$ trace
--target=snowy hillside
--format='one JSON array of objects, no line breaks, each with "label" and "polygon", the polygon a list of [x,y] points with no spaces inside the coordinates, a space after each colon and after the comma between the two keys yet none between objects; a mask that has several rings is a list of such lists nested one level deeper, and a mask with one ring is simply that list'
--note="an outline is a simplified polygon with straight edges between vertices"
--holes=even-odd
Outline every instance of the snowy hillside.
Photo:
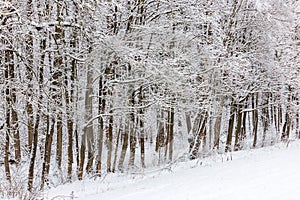
[{"label": "snowy hillside", "polygon": [[232,153],[232,161],[226,161],[225,156],[217,155],[207,159],[176,163],[170,167],[163,170],[158,170],[148,171],[142,174],[110,174],[104,177],[100,180],[87,179],[83,181],[61,186],[47,191],[44,195],[45,199],[61,199],[98,200],[157,200],[161,199],[166,200],[258,200],[295,200],[299,199],[300,193],[299,187],[300,183],[300,142],[293,142],[288,145],[281,144],[271,147],[260,149],[237,152]]}]

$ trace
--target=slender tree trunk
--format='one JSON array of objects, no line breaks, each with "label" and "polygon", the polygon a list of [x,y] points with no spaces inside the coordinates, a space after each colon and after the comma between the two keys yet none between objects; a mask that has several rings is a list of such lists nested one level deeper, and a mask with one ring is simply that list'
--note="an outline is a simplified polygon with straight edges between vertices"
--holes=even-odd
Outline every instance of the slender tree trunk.
[{"label": "slender tree trunk", "polygon": [[[204,118],[202,115],[202,118],[201,123],[195,122],[194,128],[192,129],[197,130],[194,140],[193,145],[191,148],[189,158],[191,159],[195,159],[199,157],[199,150],[201,146],[201,142],[203,141],[206,134],[206,129],[207,117],[205,114]],[[200,126],[197,128],[195,128],[195,124],[196,125]],[[201,116],[200,114],[199,116]]]},{"label": "slender tree trunk", "polygon": [[220,113],[217,117],[215,123],[214,131],[215,133],[214,132],[215,138],[214,145],[214,149],[219,149],[220,137],[222,117],[222,113]]},{"label": "slender tree trunk", "polygon": [[[69,115],[67,121],[68,139],[68,171],[67,169],[68,176],[68,180],[71,180],[72,176],[72,172],[73,156],[73,118],[72,120],[73,114],[71,114],[71,108],[67,108],[67,113],[69,113],[70,117]],[[70,104],[69,100],[67,100],[66,104]],[[68,99],[68,98],[69,97],[65,98]],[[71,97],[70,99],[72,99]]]},{"label": "slender tree trunk", "polygon": [[[16,88],[15,84],[10,84],[9,94],[8,99],[9,97],[9,102],[11,114],[10,118],[10,133],[12,134],[13,138],[13,144],[15,152],[14,153],[15,157],[15,161],[18,165],[21,159],[21,151],[20,138],[19,131],[18,118],[18,114],[16,108],[17,105]],[[15,68],[13,52],[9,50],[6,55],[8,67],[8,73],[9,81],[14,82],[15,80]]]},{"label": "slender tree trunk", "polygon": [[252,100],[252,109],[253,109],[252,113],[253,129],[253,133],[254,137],[252,147],[255,148],[257,144],[257,138],[258,122],[258,112],[257,108],[258,102],[258,93],[254,94],[253,93]]},{"label": "slender tree trunk", "polygon": [[135,159],[136,145],[137,141],[135,133],[136,132],[135,130],[131,128],[131,132],[134,132],[130,134],[130,151],[129,162],[129,166],[132,167],[134,166]]},{"label": "slender tree trunk", "polygon": [[[160,119],[158,122],[158,128],[157,132],[156,141],[155,151],[159,153],[161,149],[165,144],[165,135],[164,124]],[[163,119],[163,114],[161,116]]]},{"label": "slender tree trunk", "polygon": [[120,127],[119,127],[116,141],[116,145],[115,149],[114,158],[112,169],[113,174],[114,173],[116,168],[117,157],[119,146],[120,135],[121,131]]},{"label": "slender tree trunk", "polygon": [[[90,65],[87,70],[87,83],[85,97],[85,118],[86,124],[84,128],[84,133],[85,141],[83,138],[81,148],[83,148],[81,151],[82,154],[85,154],[85,151],[82,151],[86,149],[85,145],[87,145],[88,154],[88,158],[86,168],[86,172],[89,173],[92,171],[92,166],[94,158],[94,141],[93,126],[93,122],[89,122],[92,118],[93,113],[92,112],[92,96],[93,90],[92,86],[93,76],[92,71]],[[83,163],[81,163],[81,167],[83,167]],[[84,158],[83,155],[80,157]],[[83,159],[81,162],[85,161]]]},{"label": "slender tree trunk", "polygon": [[[144,110],[145,109],[141,108],[139,114],[139,129],[140,146],[141,160],[141,164],[142,168],[145,168],[145,139],[144,122],[143,116],[144,114]],[[140,89],[139,98],[139,103],[141,107],[143,104],[143,88],[141,85]]]},{"label": "slender tree trunk", "polygon": [[[50,169],[50,160],[52,155],[51,152],[52,142],[54,133],[55,119],[50,114],[46,114],[46,135],[44,147],[44,152],[42,169],[41,184],[41,190],[45,189],[44,188],[44,183],[48,184],[48,177]],[[44,74],[45,58],[46,57],[45,53],[43,54],[42,54],[40,59],[39,76],[39,87],[41,91],[43,87],[44,78]],[[40,43],[40,48],[43,52],[46,48],[46,39],[43,39]],[[47,109],[48,113],[51,113],[50,107],[51,107],[49,103],[47,105]],[[42,97],[40,93],[40,101],[42,101]],[[50,53],[48,56],[50,60]],[[53,119],[50,121],[51,117]],[[38,112],[40,112],[39,109]]]},{"label": "slender tree trunk", "polygon": [[[134,165],[135,160],[136,146],[137,141],[136,136],[136,128],[135,117],[136,117],[134,112],[133,110],[130,114],[130,129],[129,127],[130,132],[129,135],[130,147],[129,164],[128,162],[129,167],[133,167]],[[134,90],[133,86],[129,86],[131,87],[129,90],[130,97],[130,101],[129,105],[133,107],[135,106],[134,94]]]},{"label": "slender tree trunk", "polygon": [[[199,113],[197,113],[196,118],[195,118],[192,130],[192,135],[191,133],[189,139],[188,137],[189,147],[189,153],[191,154],[195,145],[196,143],[197,145],[195,146],[198,146],[197,142],[201,142],[199,135],[199,131],[201,128],[200,129],[201,118],[201,114]],[[192,159],[194,159],[193,157]]]},{"label": "slender tree trunk", "polygon": [[77,169],[76,167],[77,171],[77,176],[79,171],[80,165],[80,155],[79,140],[79,134],[78,136],[77,124],[74,129],[75,143],[75,147],[76,159]]},{"label": "slender tree trunk", "polygon": [[[106,129],[107,145],[107,172],[111,172],[112,170],[111,161],[112,157],[113,145],[113,102],[112,98],[109,106],[110,109],[108,119],[108,124]],[[107,69],[106,73],[109,77],[110,74],[110,78],[114,78],[114,76],[115,74],[113,69],[112,68],[108,68],[110,69]],[[110,88],[108,91],[108,95],[112,97],[113,92],[113,88]]]},{"label": "slender tree trunk", "polygon": [[118,169],[122,172],[123,172],[123,168],[126,155],[126,153],[128,146],[128,142],[129,136],[128,138],[129,133],[128,135],[129,130],[128,123],[125,125],[125,129],[124,134],[122,134],[123,139],[123,143],[121,153],[119,160]]},{"label": "slender tree trunk", "polygon": [[10,141],[10,115],[9,117],[10,109],[8,108],[6,108],[6,113],[7,111],[6,116],[7,114],[6,119],[6,127],[7,131],[6,129],[5,140],[5,150],[4,163],[6,178],[10,183],[11,181],[11,176],[9,163]]},{"label": "slender tree trunk", "polygon": [[44,185],[45,183],[48,184],[48,177],[50,170],[51,153],[53,137],[54,133],[55,125],[55,120],[56,119],[52,118],[51,123],[51,128],[50,125],[50,118],[48,115],[47,124],[49,132],[47,132],[45,142],[44,159],[42,169],[41,183],[41,187],[42,191],[44,189]]},{"label": "slender tree trunk", "polygon": [[166,135],[164,147],[165,147],[164,158],[166,161],[167,157],[168,147],[170,140],[170,123],[169,125],[170,119],[170,115],[168,110],[167,115],[166,130]]},{"label": "slender tree trunk", "polygon": [[107,144],[108,148],[107,157],[107,172],[111,172],[112,170],[111,161],[112,157],[112,153],[113,137],[113,120],[112,111],[111,111],[109,116],[108,118],[107,135]]},{"label": "slender tree trunk", "polygon": [[[32,51],[33,51],[33,39],[34,37],[32,32],[31,31],[28,35],[26,42],[27,43],[27,47],[26,51],[29,56],[27,60],[28,60],[28,64],[30,67],[26,67],[26,76],[28,84],[27,92],[26,93],[27,97],[26,106],[26,110],[28,118],[27,119],[27,134],[28,140],[27,145],[27,149],[29,156],[31,153],[32,146],[34,127],[34,118],[32,101],[33,91],[33,82],[32,84],[33,79],[33,75],[31,66],[34,66],[33,65],[34,55]],[[28,0],[27,3],[27,16],[29,19],[33,17],[33,9],[32,0]]]},{"label": "slender tree trunk", "polygon": [[290,136],[291,124],[290,111],[291,97],[291,93],[292,91],[290,85],[288,88],[289,93],[287,99],[287,103],[285,117],[285,121],[282,132],[281,141],[286,141],[284,142],[288,141],[288,140]]},{"label": "slender tree trunk", "polygon": [[141,166],[142,168],[146,168],[145,161],[145,138],[143,133],[140,137],[140,143],[141,153],[140,151],[141,155]]},{"label": "slender tree trunk", "polygon": [[265,98],[263,102],[265,103],[263,103],[262,114],[261,119],[263,127],[263,133],[262,144],[262,148],[265,145],[266,141],[267,134],[267,130],[269,126],[270,116],[269,110],[269,106],[270,102],[269,95],[267,92],[262,98]]},{"label": "slender tree trunk", "polygon": [[169,125],[169,133],[170,131],[169,137],[170,135],[169,140],[169,161],[172,161],[173,157],[173,151],[174,135],[174,117],[175,113],[174,112],[174,108],[171,108],[169,112],[170,117],[168,118],[170,118]]},{"label": "slender tree trunk", "polygon": [[283,112],[282,105],[278,105],[278,117],[277,124],[278,122],[277,128],[278,126],[278,132],[282,132],[281,131],[283,120]]},{"label": "slender tree trunk", "polygon": [[[246,127],[247,121],[247,116],[249,113],[244,111],[243,114],[242,120],[241,135],[241,142],[245,143],[244,142],[244,141],[247,135],[247,131]],[[247,109],[247,103],[245,106],[245,109]],[[241,148],[243,148],[242,146]]]},{"label": "slender tree trunk", "polygon": [[[99,119],[98,124],[99,122],[99,126],[98,145],[98,151],[97,160],[96,173],[99,175],[101,175],[102,163],[102,155],[103,141],[104,129],[103,131],[104,123],[103,116],[100,116]],[[104,114],[105,110],[105,106],[106,104],[105,100],[106,92],[104,86],[106,82],[107,81],[103,80],[103,76],[100,76],[99,81],[99,88],[98,109],[98,113],[99,115]]]},{"label": "slender tree trunk", "polygon": [[4,75],[6,82],[5,92],[6,108],[6,114],[5,118],[6,122],[5,147],[5,153],[4,160],[6,179],[10,181],[11,181],[11,176],[9,163],[10,147],[11,124],[11,99],[10,95],[11,95],[10,83],[11,79],[10,81],[9,69],[12,61],[11,52],[7,51],[5,51],[5,66]]},{"label": "slender tree trunk", "polygon": [[[92,119],[93,113],[93,104],[92,100],[93,88],[92,84],[93,80],[93,73],[91,68],[89,66],[87,74],[87,88],[85,97],[86,121],[87,122],[88,122]],[[92,167],[94,159],[94,137],[93,128],[93,124],[92,121],[89,125],[88,123],[87,126],[84,131],[87,137],[87,143],[88,157],[86,169],[86,172],[89,173],[92,171]]]},{"label": "slender tree trunk", "polygon": [[31,156],[29,168],[28,183],[28,191],[30,191],[31,192],[33,188],[33,180],[35,176],[34,175],[34,171],[36,156],[38,145],[38,131],[40,119],[40,117],[38,113],[36,115],[36,120],[34,128],[33,145],[32,155]]},{"label": "slender tree trunk", "polygon": [[[63,112],[59,111],[57,117],[57,130],[56,151],[57,149],[56,153],[56,157],[59,170],[60,168],[61,170],[62,160],[62,146],[63,148],[62,139],[62,133],[63,135],[62,126],[62,113]],[[60,108],[63,105],[59,105]]]},{"label": "slender tree trunk", "polygon": [[228,130],[226,142],[225,152],[231,152],[232,139],[234,126],[235,110],[236,105],[233,101],[235,100],[232,99],[232,104],[230,110],[230,116]]},{"label": "slender tree trunk", "polygon": [[99,119],[99,127],[98,144],[98,152],[97,159],[96,172],[99,176],[101,175],[102,163],[102,156],[103,140],[103,132],[104,134],[103,125],[104,127],[103,123],[103,119],[101,116]]},{"label": "slender tree trunk", "polygon": [[[54,38],[56,46],[56,50],[54,60],[54,65],[52,79],[53,77],[53,83],[52,83],[55,88],[53,97],[55,103],[56,109],[55,107],[56,113],[56,133],[56,159],[58,166],[58,167],[61,171],[62,159],[62,147],[63,129],[62,114],[63,106],[62,108],[63,102],[62,94],[63,88],[63,84],[62,86],[63,78],[63,71],[66,66],[65,65],[63,57],[64,55],[62,51],[64,47],[64,30],[63,30],[61,25],[60,24],[55,26],[55,31]],[[60,23],[63,21],[62,16],[62,12],[63,8],[61,3],[57,2],[56,5],[56,20]]]},{"label": "slender tree trunk", "polygon": [[219,149],[220,137],[221,132],[222,118],[223,113],[222,111],[224,103],[224,99],[226,98],[222,97],[221,98],[220,103],[218,108],[217,109],[217,115],[216,120],[214,126],[214,147],[212,148],[217,149]]},{"label": "slender tree trunk", "polygon": [[191,127],[192,129],[191,124],[191,117],[189,112],[186,112],[185,114],[186,124],[187,130],[187,134],[191,134]]},{"label": "slender tree trunk", "polygon": [[83,134],[81,140],[81,145],[79,154],[80,156],[79,164],[78,175],[78,179],[81,180],[82,180],[83,175],[83,171],[85,160],[86,143],[86,134]]},{"label": "slender tree trunk", "polygon": [[241,111],[241,105],[237,105],[238,107],[237,112],[236,110],[237,126],[235,132],[235,138],[234,151],[236,151],[240,150],[241,146],[240,147],[241,140],[242,124],[242,119],[243,113]]}]

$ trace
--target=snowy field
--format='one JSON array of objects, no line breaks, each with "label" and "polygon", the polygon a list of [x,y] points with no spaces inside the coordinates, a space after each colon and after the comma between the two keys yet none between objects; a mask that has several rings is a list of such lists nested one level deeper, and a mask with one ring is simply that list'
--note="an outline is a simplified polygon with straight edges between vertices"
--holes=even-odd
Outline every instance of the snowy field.
[{"label": "snowy field", "polygon": [[225,156],[217,155],[205,159],[186,162],[179,162],[174,164],[168,168],[162,169],[153,169],[140,174],[111,174],[97,180],[89,179],[52,189],[44,193],[45,199],[55,200],[66,199],[93,200],[196,200],[300,200],[300,142],[291,142],[287,149],[285,144],[280,144],[275,146],[260,149],[237,152],[232,153],[232,161],[226,161]]}]

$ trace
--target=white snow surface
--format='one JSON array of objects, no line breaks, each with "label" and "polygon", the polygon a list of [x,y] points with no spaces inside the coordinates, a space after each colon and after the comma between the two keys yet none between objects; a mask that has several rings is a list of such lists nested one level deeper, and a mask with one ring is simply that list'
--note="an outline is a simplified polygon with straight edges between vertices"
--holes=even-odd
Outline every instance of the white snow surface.
[{"label": "white snow surface", "polygon": [[52,200],[65,199],[94,200],[202,200],[296,200],[300,199],[300,142],[290,142],[287,148],[287,144],[280,144],[270,147],[260,149],[240,151],[232,153],[232,160],[226,161],[229,155],[216,155],[203,159],[186,162],[177,162],[164,168],[149,169],[142,173],[128,174],[109,174],[96,180],[91,178],[60,186],[49,190],[44,194],[44,198]]}]

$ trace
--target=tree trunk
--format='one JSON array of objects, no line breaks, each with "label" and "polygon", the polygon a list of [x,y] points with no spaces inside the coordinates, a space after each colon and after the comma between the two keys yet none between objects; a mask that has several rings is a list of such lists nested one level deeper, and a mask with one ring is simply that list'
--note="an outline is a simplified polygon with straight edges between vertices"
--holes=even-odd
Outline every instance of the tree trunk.
[{"label": "tree trunk", "polygon": [[235,100],[232,99],[232,104],[230,110],[230,116],[228,130],[226,142],[225,152],[231,152],[232,138],[234,126],[235,110],[236,105],[233,101]]},{"label": "tree trunk", "polygon": [[[93,112],[93,104],[92,100],[93,88],[92,84],[93,80],[93,73],[90,67],[88,68],[87,77],[87,86],[85,98],[85,105],[86,113],[85,120],[87,124],[92,118]],[[93,126],[93,122],[91,122],[85,127],[84,131],[86,135],[87,143],[88,157],[86,169],[86,172],[89,173],[92,171],[92,166],[94,158],[94,139]]]},{"label": "tree trunk", "polygon": [[112,169],[113,174],[114,173],[116,168],[117,157],[119,146],[120,135],[121,131],[120,127],[119,127],[116,141],[116,145],[115,149],[114,158]]},{"label": "tree trunk", "polygon": [[10,80],[11,82],[9,75],[9,68],[11,60],[10,52],[5,51],[5,67],[4,74],[5,80],[9,83],[6,83],[5,91],[6,109],[6,114],[5,118],[6,122],[6,127],[5,146],[5,153],[4,160],[6,179],[10,181],[11,181],[11,176],[9,162],[10,148],[10,144],[11,124],[11,107],[10,88]]},{"label": "tree trunk", "polygon": [[174,135],[174,108],[171,108],[169,112],[170,117],[169,118],[169,131],[168,129],[169,133],[169,161],[172,161],[173,157],[173,151]]},{"label": "tree trunk", "polygon": [[[104,123],[103,116],[100,116],[98,121],[99,125],[98,145],[98,153],[97,158],[96,173],[99,175],[101,175],[102,163],[102,155],[103,141],[104,129],[103,131]],[[105,100],[106,92],[104,86],[106,82],[107,81],[103,80],[103,76],[100,76],[99,81],[99,89],[98,87],[99,92],[98,105],[98,115],[104,114],[105,110],[105,106],[106,104]]]},{"label": "tree trunk", "polygon": [[80,153],[79,151],[80,158],[79,162],[78,177],[79,180],[82,180],[83,175],[83,171],[85,160],[86,143],[86,134],[83,134],[82,137],[81,142]]},{"label": "tree trunk", "polygon": [[243,113],[241,111],[241,105],[237,105],[238,107],[237,112],[236,110],[237,126],[235,132],[235,138],[234,151],[236,151],[240,150],[241,146],[240,147],[241,140],[242,124],[242,119]]},{"label": "tree trunk", "polygon": [[292,91],[290,86],[288,86],[288,89],[289,93],[287,99],[286,111],[285,116],[285,121],[282,132],[281,141],[285,141],[284,142],[288,141],[288,140],[290,136],[291,123],[290,112],[291,93]]},{"label": "tree trunk", "polygon": [[[195,124],[193,129],[198,131],[195,134],[194,142],[192,144],[194,145],[191,148],[189,158],[191,159],[195,159],[199,157],[199,150],[201,146],[201,142],[202,142],[206,134],[206,127],[207,117],[206,115],[202,118],[201,123],[196,122],[196,125],[199,125],[198,129],[195,128]],[[201,116],[200,114],[199,116]]]},{"label": "tree trunk", "polygon": [[252,147],[255,148],[257,144],[257,138],[258,122],[258,112],[257,108],[258,102],[258,93],[254,94],[253,93],[252,100],[252,109],[253,109],[252,113],[253,129],[253,135],[254,137]]},{"label": "tree trunk", "polygon": [[[134,165],[135,158],[136,146],[137,141],[136,136],[136,127],[135,114],[133,109],[130,114],[130,124],[129,122],[130,129],[129,127],[130,132],[129,135],[130,133],[129,139],[130,143],[130,147],[129,164],[128,162],[129,167],[133,167]],[[129,102],[129,106],[134,107],[135,105],[134,95],[135,95],[134,91],[134,87],[132,86],[128,86],[130,87],[129,91],[130,97]]]},{"label": "tree trunk", "polygon": [[219,149],[220,138],[221,130],[222,116],[222,112],[219,112],[222,110],[223,100],[222,99],[221,107],[217,109],[219,109],[219,110],[217,114],[217,115],[214,127],[214,147],[212,148],[216,149]]},{"label": "tree trunk", "polygon": [[[139,132],[140,144],[141,162],[141,167],[143,168],[147,167],[145,165],[145,137],[144,124],[144,120],[143,118],[144,114],[144,110],[145,109],[141,108],[139,114]],[[143,88],[141,85],[140,89],[139,98],[139,105],[142,106],[143,104],[143,97],[144,99],[143,92]]]},{"label": "tree trunk", "polygon": [[112,154],[113,137],[113,119],[112,112],[110,112],[110,116],[108,118],[107,135],[107,144],[108,148],[107,157],[107,172],[111,172],[112,170],[111,164]]},{"label": "tree trunk", "polygon": [[[63,134],[62,127],[62,112],[59,111],[57,117],[57,131],[56,150],[57,150],[56,153],[56,158],[59,170],[60,168],[61,170],[62,160],[62,146],[63,148],[62,139],[62,132]],[[63,106],[60,103],[59,107]]]},{"label": "tree trunk", "polygon": [[[157,132],[156,141],[155,151],[158,152],[159,152],[159,151],[165,144],[165,137],[164,122],[163,123],[160,119],[158,122],[158,128]],[[161,112],[161,116],[159,117],[163,118],[163,112]]]},{"label": "tree trunk", "polygon": [[[45,142],[44,159],[42,168],[41,185],[41,190],[45,189],[44,188],[44,183],[48,184],[48,177],[50,170],[51,153],[53,137],[54,134],[55,120],[56,119],[52,118],[51,123],[51,127],[46,129],[50,130],[47,132]],[[48,128],[50,125],[50,117],[48,116],[47,123]]]},{"label": "tree trunk", "polygon": [[68,173],[67,177],[70,182],[72,178],[72,173],[73,157],[73,121],[72,119],[68,119],[67,121],[68,137],[68,166],[67,175]]},{"label": "tree trunk", "polygon": [[118,168],[121,172],[123,172],[123,168],[125,159],[126,153],[128,146],[128,141],[129,137],[128,136],[129,128],[128,124],[129,123],[125,124],[125,129],[124,134],[122,134],[123,139],[123,143],[120,157],[119,161]]},{"label": "tree trunk", "polygon": [[[245,139],[247,135],[246,122],[247,124],[247,116],[249,113],[245,111],[244,113],[243,111],[242,124],[241,132],[242,130],[241,135],[241,141],[242,143]],[[245,105],[245,109],[247,109],[247,105]],[[242,146],[241,148],[243,148]]]},{"label": "tree trunk", "polygon": [[[62,139],[63,131],[62,112],[63,108],[62,105],[63,105],[62,101],[63,101],[62,97],[63,85],[62,86],[63,78],[63,69],[66,67],[63,59],[64,53],[63,54],[62,50],[64,47],[64,32],[61,25],[59,25],[61,24],[55,26],[55,31],[54,38],[56,46],[54,57],[53,76],[52,74],[53,81],[52,83],[54,87],[54,92],[53,99],[55,103],[56,119],[56,126],[57,131],[56,144],[56,159],[58,166],[58,167],[61,171],[62,159]],[[58,1],[56,4],[56,20],[60,23],[63,21],[61,14],[63,8],[62,7],[62,3],[61,5]]]},{"label": "tree trunk", "polygon": [[32,192],[33,186],[33,180],[35,176],[34,175],[34,171],[36,155],[38,146],[38,131],[40,119],[40,116],[38,112],[36,115],[36,120],[34,129],[33,144],[33,148],[31,157],[30,162],[29,168],[28,181],[28,191],[31,192]]},{"label": "tree trunk", "polygon": [[135,159],[136,145],[137,141],[135,133],[136,131],[132,128],[131,127],[130,139],[129,137],[130,141],[130,148],[129,163],[128,162],[129,167],[133,167],[134,165]]},{"label": "tree trunk", "polygon": [[191,134],[191,117],[189,112],[186,112],[185,115],[186,120],[187,134]]},{"label": "tree trunk", "polygon": [[[6,127],[7,131],[6,129],[5,140],[5,150],[4,163],[6,179],[10,182],[11,182],[11,176],[9,162],[9,156],[10,152],[9,154],[10,144],[10,127],[7,125],[10,125],[10,119],[9,115],[7,116],[6,117]],[[8,108],[6,110],[9,114],[10,109]]]}]

